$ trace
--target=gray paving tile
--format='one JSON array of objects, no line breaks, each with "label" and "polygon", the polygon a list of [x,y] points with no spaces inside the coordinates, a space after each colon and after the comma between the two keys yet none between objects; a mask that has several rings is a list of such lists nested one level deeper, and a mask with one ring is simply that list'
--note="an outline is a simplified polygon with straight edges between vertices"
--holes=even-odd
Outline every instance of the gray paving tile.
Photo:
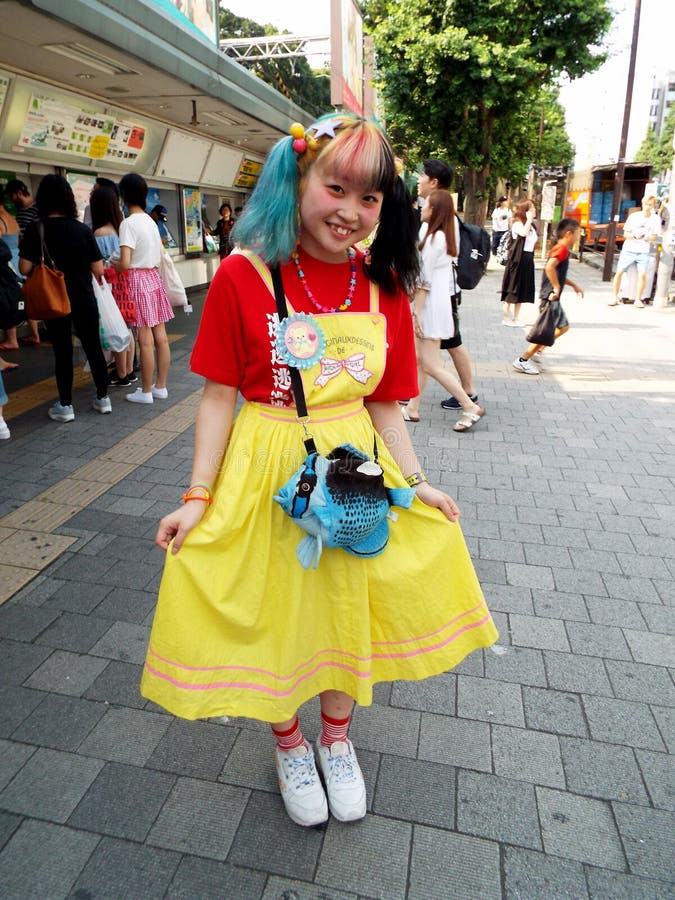
[{"label": "gray paving tile", "polygon": [[170,725],[172,717],[145,710],[122,708],[112,708],[107,711],[105,715],[91,732],[79,748],[81,753],[100,759],[141,766],[147,762]]},{"label": "gray paving tile", "polygon": [[566,627],[573,654],[619,659],[631,659],[631,655],[623,633],[621,629],[604,625],[589,624],[578,622],[568,622]]},{"label": "gray paving tile", "polygon": [[[412,825],[381,817],[368,815],[365,819],[347,828],[331,819],[326,832],[315,879],[318,884],[365,895],[375,898],[389,898],[393,900],[405,898]],[[341,865],[345,859],[349,859],[349,866]]]},{"label": "gray paving tile", "polygon": [[458,681],[458,715],[465,719],[476,719],[496,723],[524,726],[525,724],[520,685],[487,679],[459,676]]},{"label": "gray paving tile", "polygon": [[623,802],[649,804],[649,798],[643,786],[640,772],[632,748],[573,738],[561,738],[560,743],[568,789],[582,795],[607,799],[619,800]]},{"label": "gray paving tile", "polygon": [[490,742],[489,724],[434,715],[425,713],[422,716],[418,759],[487,772],[492,772],[492,756]]},{"label": "gray paving tile", "polygon": [[566,787],[558,739],[555,735],[498,725],[493,725],[492,730],[492,743],[495,774],[553,787]]},{"label": "gray paving tile", "polygon": [[[580,863],[548,856],[543,853],[507,846],[504,850],[504,900],[547,900],[567,898],[571,900],[583,900],[588,897],[584,872]],[[607,894],[605,900],[611,895]]]},{"label": "gray paving tile", "polygon": [[535,686],[546,686],[547,682],[541,650],[513,646],[508,648],[506,652],[498,655],[488,649],[485,654],[485,676],[498,681],[503,681]]},{"label": "gray paving tile", "polygon": [[144,662],[150,634],[149,626],[120,622],[115,622],[96,644],[89,651],[94,655],[122,661],[140,664]]},{"label": "gray paving tile", "polygon": [[672,574],[669,570],[667,562],[656,556],[650,556],[639,554],[632,554],[616,553],[617,559],[624,574],[643,576],[646,578],[667,578]]},{"label": "gray paving tile", "polygon": [[140,695],[139,690],[142,669],[141,665],[112,660],[106,664],[104,669],[84,695],[87,699],[103,701],[105,703],[140,709],[145,707],[147,701]]},{"label": "gray paving tile", "polygon": [[654,806],[675,812],[675,775],[672,758],[669,754],[643,750],[636,750],[635,754],[652,802]]},{"label": "gray paving tile", "polygon": [[377,706],[373,706],[362,712],[357,707],[350,726],[350,737],[356,747],[384,753],[389,752],[414,758],[417,756],[420,713],[415,711]]},{"label": "gray paving tile", "polygon": [[154,610],[157,599],[156,592],[137,590],[126,587],[114,587],[96,608],[96,615],[111,620],[142,624],[148,614]]},{"label": "gray paving tile", "polygon": [[[95,608],[112,590],[111,586],[99,583],[95,580],[78,582],[79,581],[64,581],[57,592],[52,595],[44,604],[45,609],[56,609],[76,613],[82,615],[89,615]],[[82,561],[86,561],[87,557],[81,556]]]},{"label": "gray paving tile", "polygon": [[65,751],[75,751],[106,711],[106,707],[102,704],[78,698],[50,694],[46,696],[42,702],[22,723],[12,734],[12,739]]},{"label": "gray paving tile", "polygon": [[[101,584],[109,584],[117,588],[146,589],[155,577],[163,568],[163,561],[159,559],[149,559],[143,562],[139,561],[116,561],[114,567],[101,575],[100,580]],[[125,503],[130,501],[120,500]]]},{"label": "gray paving tile", "polygon": [[[276,874],[311,881],[314,877],[324,829],[298,827],[288,818],[279,795],[254,792],[251,796],[230,851],[229,862],[252,869],[260,869],[270,874]],[[352,829],[342,829],[342,834],[349,835]]]},{"label": "gray paving tile", "polygon": [[607,595],[607,590],[603,578],[604,573],[584,570],[566,569],[556,569],[554,573],[555,585],[555,589],[560,592],[584,594],[590,594],[598,596],[603,596]]},{"label": "gray paving tile", "polygon": [[76,654],[61,650],[56,650],[24,683],[28,688],[73,696],[81,696],[106,666],[105,661],[88,656]]},{"label": "gray paving tile", "polygon": [[670,895],[672,885],[642,877],[612,872],[603,869],[587,866],[586,871],[590,900],[606,900],[610,897],[614,900],[663,900]]},{"label": "gray paving tile", "polygon": [[69,822],[73,827],[136,841],[143,841],[146,837],[175,782],[175,778],[165,774],[116,763],[107,763],[70,817]]},{"label": "gray paving tile", "polygon": [[552,618],[544,618],[536,616],[528,616],[512,614],[510,618],[513,645],[550,650],[555,650],[564,652],[570,649],[563,622]]},{"label": "gray paving tile", "polygon": [[522,782],[496,776],[461,770],[458,773],[457,798],[457,831],[515,845],[536,849],[542,849],[534,787]]},{"label": "gray paving tile", "polygon": [[457,678],[455,674],[447,673],[415,682],[397,682],[392,685],[391,700],[391,706],[448,715],[456,715],[456,684]]},{"label": "gray paving tile", "polygon": [[0,881],[5,898],[53,898],[66,896],[99,841],[99,837],[51,823],[26,820],[13,835],[0,855]]},{"label": "gray paving tile", "polygon": [[0,737],[8,737],[18,726],[44,699],[45,693],[18,686],[10,685],[0,686]]},{"label": "gray paving tile", "polygon": [[[241,869],[219,861],[189,856],[183,856],[165,896],[167,900],[223,900],[224,897],[239,900],[261,900],[265,887],[266,873]],[[285,900],[283,893],[286,888],[280,884],[280,893],[269,895],[274,900]],[[281,880],[271,877],[267,883],[268,889],[274,890],[273,884]],[[288,900],[294,895],[288,894]]]},{"label": "gray paving tile", "polygon": [[625,871],[626,866],[622,846],[609,804],[599,800],[582,797],[538,786],[536,790],[544,848],[547,854],[588,863],[610,869]]},{"label": "gray paving tile", "polygon": [[675,634],[675,610],[670,606],[667,607],[650,603],[640,603],[639,606],[641,614],[647,624],[648,630],[654,632],[671,635]]},{"label": "gray paving tile", "polygon": [[[187,776],[213,780],[217,778],[234,743],[237,733],[235,729],[209,723],[195,722],[165,717],[170,723],[147,761],[147,767]],[[268,767],[271,767],[272,749],[273,741],[268,748]]]},{"label": "gray paving tile", "polygon": [[347,893],[330,888],[330,893],[323,887],[305,882],[300,882],[275,876],[268,880],[266,888],[261,900],[358,900],[357,895],[352,893]]},{"label": "gray paving tile", "polygon": [[179,854],[104,837],[97,846],[73,887],[73,896],[77,898],[92,897],[102,900],[118,900],[122,898],[142,898],[146,900],[162,900],[166,895],[166,891],[179,864],[180,858]]},{"label": "gray paving tile", "polygon": [[46,819],[64,824],[99,772],[103,764],[96,760],[88,759],[71,754],[40,748],[31,756],[9,785],[0,793],[0,805],[7,810],[35,818]]},{"label": "gray paving tile", "polygon": [[[498,900],[502,897],[500,873],[499,848],[497,844],[481,839],[420,826],[416,826],[414,831],[409,880],[408,900],[429,900],[433,898],[452,898],[456,900]],[[444,860],[440,867],[439,860]]]},{"label": "gray paving tile", "polygon": [[37,643],[54,648],[71,651],[75,653],[88,653],[94,644],[109,630],[113,623],[111,619],[107,619],[92,615],[84,615],[77,613],[64,612],[36,639]]},{"label": "gray paving tile", "polygon": [[0,852],[18,828],[23,820],[20,816],[0,811]]},{"label": "gray paving tile", "polygon": [[675,709],[652,705],[651,710],[656,721],[663,740],[670,753],[675,753]]},{"label": "gray paving tile", "polygon": [[223,740],[229,742],[233,731],[236,738],[218,779],[227,783],[257,790],[278,793],[278,782],[274,766],[274,744],[270,739],[262,740],[259,732],[242,728],[237,737],[236,730],[225,727],[227,734],[223,736]]},{"label": "gray paving tile", "polygon": [[638,748],[658,750],[665,750],[664,745],[649,708],[646,704],[629,701],[587,696],[583,696],[583,701],[592,737],[597,740],[626,745]]},{"label": "gray paving tile", "polygon": [[638,601],[660,603],[659,597],[656,590],[647,578],[627,575],[615,575],[608,573],[603,573],[603,580],[611,597],[628,601]]},{"label": "gray paving tile", "polygon": [[550,545],[544,544],[530,544],[524,543],[525,560],[529,565],[540,566],[546,566],[550,568],[555,568],[564,567],[569,568],[573,567],[569,552],[567,548],[554,544]]},{"label": "gray paving tile", "polygon": [[672,667],[675,661],[675,637],[671,635],[660,634],[624,629],[624,633],[633,657],[636,661],[648,664]]},{"label": "gray paving tile", "polygon": [[507,562],[514,562],[525,563],[522,543],[511,540],[510,541],[498,540],[487,538],[480,538],[479,543],[479,550],[480,558],[485,559],[497,560]]},{"label": "gray paving tile", "polygon": [[671,882],[675,879],[675,832],[672,815],[666,811],[614,802],[613,806],[615,817],[632,873]]},{"label": "gray paving tile", "polygon": [[0,606],[0,637],[18,641],[31,642],[54,621],[59,613],[41,608],[9,603]]},{"label": "gray paving tile", "polygon": [[553,591],[538,591],[534,592],[534,607],[533,611],[537,616],[572,621],[589,621],[589,616],[583,596],[579,595]]},{"label": "gray paving tile", "polygon": [[523,687],[523,700],[527,727],[531,729],[565,735],[587,736],[588,732],[583,711],[579,697],[574,694],[546,689]]},{"label": "gray paving tile", "polygon": [[544,655],[548,683],[550,687],[565,691],[612,696],[613,692],[602,659],[547,651]]},{"label": "gray paving tile", "polygon": [[452,830],[455,826],[455,770],[452,766],[388,755],[382,755],[373,805],[375,814]]},{"label": "gray paving tile", "polygon": [[6,787],[35,752],[36,748],[29,745],[16,743],[4,740],[0,740],[0,792]]},{"label": "gray paving tile", "polygon": [[[83,584],[92,584],[101,585],[104,574],[116,565],[116,560],[102,556],[89,557],[82,555],[66,554],[63,562],[58,568],[58,578],[67,581]],[[55,601],[57,594],[48,605],[57,605]],[[74,609],[69,605],[68,609]],[[73,611],[84,611],[80,609]]]},{"label": "gray paving tile", "polygon": [[534,612],[531,593],[530,589],[519,587],[513,587],[506,585],[482,582],[482,588],[491,611],[500,611],[508,613],[515,613],[530,614]]},{"label": "gray paving tile", "polygon": [[550,566],[540,566],[512,563],[506,563],[507,584],[536,589],[546,589],[550,590],[554,588],[554,578]]},{"label": "gray paving tile", "polygon": [[641,630],[646,629],[646,623],[640,612],[637,604],[631,601],[619,600],[612,598],[586,596],[586,602],[590,615],[591,621],[596,624],[612,626],[618,625],[622,628],[631,628]]},{"label": "gray paving tile", "polygon": [[623,661],[607,660],[605,665],[617,698],[675,706],[675,687],[666,669],[651,665]]},{"label": "gray paving tile", "polygon": [[224,861],[227,857],[251,793],[244,789],[221,784],[213,784],[189,778],[179,778],[168,797],[149,833],[146,843],[185,853],[197,854]]}]

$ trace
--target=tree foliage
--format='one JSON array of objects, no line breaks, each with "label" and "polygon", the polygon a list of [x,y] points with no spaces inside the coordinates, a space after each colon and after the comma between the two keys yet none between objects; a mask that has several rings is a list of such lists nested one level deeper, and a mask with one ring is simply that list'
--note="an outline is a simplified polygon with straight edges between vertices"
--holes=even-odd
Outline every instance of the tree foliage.
[{"label": "tree foliage", "polygon": [[648,162],[652,167],[652,172],[654,176],[662,180],[673,164],[674,153],[673,148],[673,141],[675,130],[675,105],[672,105],[664,122],[659,136],[650,126],[637,154],[637,162]]},{"label": "tree foliage", "polygon": [[[330,109],[330,85],[328,72],[314,72],[304,56],[289,59],[261,60],[251,66],[251,70],[269,85],[287,96],[300,106],[317,116]],[[229,10],[221,7],[219,14],[220,35],[222,39],[256,37],[277,34],[278,30],[274,25],[268,24],[262,25],[248,18],[236,16]]]},{"label": "tree foliage", "polygon": [[[467,171],[467,218],[480,219],[484,212],[490,175],[501,175],[516,168],[516,153],[526,153],[538,142],[541,107],[549,103],[551,122],[559,116],[550,93],[544,92],[564,72],[572,79],[596,68],[605,60],[598,47],[611,22],[609,0],[407,0],[364,0],[366,26],[373,34],[377,51],[378,79],[389,133],[407,158],[418,159],[435,153]],[[560,139],[553,141],[552,152],[563,147]],[[521,162],[533,159],[530,152]]]}]

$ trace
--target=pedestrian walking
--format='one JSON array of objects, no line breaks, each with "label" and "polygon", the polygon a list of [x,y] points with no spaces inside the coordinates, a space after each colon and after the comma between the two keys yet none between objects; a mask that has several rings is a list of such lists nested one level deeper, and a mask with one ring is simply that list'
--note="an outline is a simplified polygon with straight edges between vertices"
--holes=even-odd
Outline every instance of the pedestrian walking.
[{"label": "pedestrian walking", "polygon": [[656,209],[657,198],[654,194],[642,198],[642,210],[628,216],[623,231],[625,239],[621,250],[613,283],[613,299],[607,306],[615,306],[620,304],[619,296],[623,275],[635,266],[638,274],[635,289],[634,305],[639,308],[645,307],[642,298],[645,287],[648,268],[656,252],[656,247],[663,231],[663,223]]},{"label": "pedestrian walking", "polygon": [[[560,221],[556,230],[556,242],[549,254],[542,277],[539,316],[528,336],[530,344],[523,354],[515,359],[512,366],[518,371],[530,375],[539,374],[539,370],[532,361],[532,357],[541,352],[569,330],[569,322],[560,301],[564,287],[568,285],[574,289],[577,295],[583,298],[585,292],[578,284],[567,277],[569,265],[570,251],[577,239],[580,225],[576,219],[566,218]],[[551,335],[547,343],[540,342],[535,336],[542,333],[545,328],[550,329]]]},{"label": "pedestrian walking", "polygon": [[501,297],[504,313],[502,324],[513,327],[519,327],[518,317],[522,303],[534,303],[535,295],[534,250],[537,240],[537,233],[534,226],[535,210],[534,204],[528,199],[517,204],[514,213],[514,221],[511,228],[513,239],[502,280]]},{"label": "pedestrian walking", "polygon": [[[207,380],[197,415],[192,480],[181,507],[162,519],[155,542],[168,551],[142,682],[142,694],[180,717],[244,716],[270,723],[276,743],[275,761],[283,802],[292,821],[307,826],[321,824],[331,814],[342,822],[362,818],[366,811],[366,789],[348,729],[354,703],[370,706],[376,682],[423,678],[449,670],[474,649],[492,644],[498,637],[484,601],[458,523],[459,512],[453,499],[427,482],[398,408],[397,398],[417,394],[415,351],[409,301],[418,273],[414,216],[389,143],[375,124],[346,113],[324,116],[308,129],[296,123],[270,153],[257,186],[232,235],[239,247],[221,263],[208,294],[190,365]],[[288,521],[278,494],[304,457],[303,439],[310,433],[321,455],[347,443],[365,458],[363,474],[382,471],[388,489],[416,490],[410,509],[402,510],[383,545],[372,553],[324,545],[316,569],[302,566],[296,550],[304,531]],[[322,725],[315,752],[303,734],[296,714],[301,704],[319,696]],[[319,483],[310,472],[298,488],[298,511]],[[309,414],[300,418],[292,378],[301,380]],[[269,267],[279,263],[277,290],[290,315],[281,319]],[[380,223],[368,257],[354,248]],[[234,421],[239,390],[245,403]],[[317,773],[316,759],[323,775],[328,799]]]}]

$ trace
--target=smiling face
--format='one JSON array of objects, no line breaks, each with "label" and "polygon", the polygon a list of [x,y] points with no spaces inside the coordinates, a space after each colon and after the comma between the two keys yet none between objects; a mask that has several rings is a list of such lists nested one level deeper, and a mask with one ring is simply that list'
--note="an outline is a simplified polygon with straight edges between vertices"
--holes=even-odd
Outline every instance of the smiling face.
[{"label": "smiling face", "polygon": [[350,180],[347,175],[332,171],[329,163],[325,166],[320,159],[309,171],[303,180],[301,189],[300,210],[301,225],[300,242],[303,249],[313,257],[329,263],[345,262],[347,248],[369,236],[378,222],[384,193],[377,190],[366,189],[363,185]]}]

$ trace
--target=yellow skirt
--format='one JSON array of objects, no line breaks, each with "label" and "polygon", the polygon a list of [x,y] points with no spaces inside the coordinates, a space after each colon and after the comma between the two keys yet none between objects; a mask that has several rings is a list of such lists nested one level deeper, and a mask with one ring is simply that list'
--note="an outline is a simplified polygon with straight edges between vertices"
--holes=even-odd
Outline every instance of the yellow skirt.
[{"label": "yellow skirt", "polygon": [[[422,679],[452,669],[472,650],[493,644],[498,636],[483,597],[459,526],[416,499],[410,510],[398,510],[398,520],[390,522],[390,540],[382,556],[362,560],[338,548],[324,548],[317,570],[304,570],[294,552],[305,534],[271,498],[305,459],[303,436],[294,411],[248,402],[236,420],[212,505],[175,556],[168,552],[141,687],[142,694],[174,714],[187,719],[225,715],[249,717],[274,723],[289,720],[304,702],[329,688],[347,693],[360,705],[370,705],[375,682]],[[372,455],[374,428],[361,399],[311,410],[313,435],[320,452],[325,454],[345,441]],[[387,487],[407,486],[399,470],[380,439],[378,447]]]}]

